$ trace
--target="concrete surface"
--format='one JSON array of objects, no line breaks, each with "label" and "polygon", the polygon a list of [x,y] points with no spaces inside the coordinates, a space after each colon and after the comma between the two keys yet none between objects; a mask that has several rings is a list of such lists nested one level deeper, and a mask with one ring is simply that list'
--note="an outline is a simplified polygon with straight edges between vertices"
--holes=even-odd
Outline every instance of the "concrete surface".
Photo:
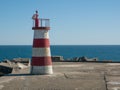
[{"label": "concrete surface", "polygon": [[29,68],[30,67],[19,70],[18,69],[14,69],[12,74],[6,75],[2,77],[0,77],[0,90],[120,90],[120,63],[89,63],[83,62],[85,63],[79,62],[53,62],[53,68],[54,74],[52,75],[30,75],[29,72]]}]

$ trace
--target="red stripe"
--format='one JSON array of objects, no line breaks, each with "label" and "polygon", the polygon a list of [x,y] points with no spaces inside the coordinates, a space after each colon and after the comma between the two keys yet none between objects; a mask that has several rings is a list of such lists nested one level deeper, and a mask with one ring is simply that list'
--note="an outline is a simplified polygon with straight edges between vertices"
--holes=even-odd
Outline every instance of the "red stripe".
[{"label": "red stripe", "polygon": [[31,65],[34,66],[43,66],[52,65],[51,57],[32,57],[32,61]]},{"label": "red stripe", "polygon": [[34,39],[33,42],[33,47],[50,47],[49,39]]}]

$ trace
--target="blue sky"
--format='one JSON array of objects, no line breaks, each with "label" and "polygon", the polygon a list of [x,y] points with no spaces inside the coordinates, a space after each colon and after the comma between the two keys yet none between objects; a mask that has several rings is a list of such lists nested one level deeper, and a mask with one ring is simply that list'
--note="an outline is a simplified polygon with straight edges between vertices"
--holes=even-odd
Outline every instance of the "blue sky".
[{"label": "blue sky", "polygon": [[31,18],[34,13],[36,9],[38,10],[40,15],[38,16],[41,18],[49,18],[51,23],[50,37],[50,41],[52,45],[103,45],[120,45],[120,0],[0,0],[0,45],[32,45],[33,35],[32,25],[33,23]]}]

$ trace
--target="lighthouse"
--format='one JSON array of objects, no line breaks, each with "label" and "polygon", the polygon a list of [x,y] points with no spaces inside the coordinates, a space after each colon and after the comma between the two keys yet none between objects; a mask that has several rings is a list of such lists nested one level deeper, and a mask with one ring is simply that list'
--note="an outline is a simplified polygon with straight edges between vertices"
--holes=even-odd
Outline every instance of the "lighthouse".
[{"label": "lighthouse", "polygon": [[30,73],[32,74],[36,74],[34,75],[38,74],[40,75],[53,74],[52,65],[51,54],[50,47],[49,36],[49,32],[50,28],[49,19],[38,18],[39,14],[38,16],[38,12],[37,10],[35,14],[34,14],[32,18],[33,20],[33,25],[32,30],[34,30],[34,36],[33,40],[32,55],[31,65],[31,69]]}]

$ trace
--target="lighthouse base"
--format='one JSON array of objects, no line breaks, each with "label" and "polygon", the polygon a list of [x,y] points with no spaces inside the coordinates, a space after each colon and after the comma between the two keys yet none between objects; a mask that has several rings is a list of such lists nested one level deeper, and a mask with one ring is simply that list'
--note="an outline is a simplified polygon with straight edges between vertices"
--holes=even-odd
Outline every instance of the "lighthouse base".
[{"label": "lighthouse base", "polygon": [[31,66],[31,70],[30,73],[36,75],[44,75],[53,74],[52,66]]}]

